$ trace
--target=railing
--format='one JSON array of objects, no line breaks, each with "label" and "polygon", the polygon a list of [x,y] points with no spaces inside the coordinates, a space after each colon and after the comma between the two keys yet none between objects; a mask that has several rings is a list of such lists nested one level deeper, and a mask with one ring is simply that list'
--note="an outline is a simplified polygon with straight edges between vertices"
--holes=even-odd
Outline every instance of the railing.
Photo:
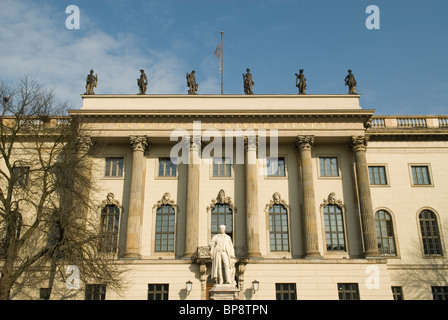
[{"label": "railing", "polygon": [[373,116],[369,125],[369,129],[438,129],[436,128],[448,129],[448,116],[381,116],[379,117]]}]

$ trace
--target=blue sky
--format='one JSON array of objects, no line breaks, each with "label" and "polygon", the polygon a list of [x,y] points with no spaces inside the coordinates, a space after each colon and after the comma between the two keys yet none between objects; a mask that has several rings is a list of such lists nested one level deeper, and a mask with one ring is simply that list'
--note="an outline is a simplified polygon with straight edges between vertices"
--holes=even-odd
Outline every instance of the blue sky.
[{"label": "blue sky", "polygon": [[[360,104],[365,109],[376,109],[376,115],[417,114],[448,114],[448,2],[444,0],[305,0],[101,0],[0,0],[0,80],[13,84],[26,73],[53,90],[60,100],[68,100],[72,109],[80,109],[82,102],[80,95],[85,92],[85,78],[92,67],[100,78],[96,94],[134,94],[138,92],[136,80],[142,67],[149,78],[148,94],[187,94],[185,74],[194,70],[199,87],[198,94],[220,94],[219,62],[213,53],[220,40],[220,30],[224,31],[224,94],[243,94],[242,74],[250,67],[255,84],[254,94],[297,94],[294,74],[303,67],[307,82],[307,94],[346,94],[348,89],[343,83],[348,69],[352,69],[358,83],[357,92],[361,94]],[[369,15],[365,12],[368,5],[377,5],[380,10],[380,30],[368,30],[364,23]],[[65,10],[68,5],[76,5],[80,10],[80,30],[68,30],[65,25],[68,15]]]}]

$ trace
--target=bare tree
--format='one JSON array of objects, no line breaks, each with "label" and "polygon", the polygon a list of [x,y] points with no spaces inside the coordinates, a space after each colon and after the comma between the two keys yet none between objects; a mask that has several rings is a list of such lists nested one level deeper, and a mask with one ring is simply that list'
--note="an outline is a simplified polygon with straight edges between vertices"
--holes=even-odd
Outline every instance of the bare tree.
[{"label": "bare tree", "polygon": [[89,193],[94,189],[90,177],[92,163],[89,159],[88,150],[92,145],[88,138],[84,138],[87,133],[75,120],[66,115],[67,105],[57,103],[52,92],[45,89],[35,81],[25,76],[14,88],[0,82],[0,101],[2,108],[0,122],[0,300],[10,299],[18,293],[18,297],[24,297],[26,293],[43,287],[54,291],[59,290],[57,297],[65,298],[75,294],[65,286],[55,286],[55,278],[60,283],[70,280],[66,272],[68,266],[76,266],[82,283],[98,283],[118,292],[124,287],[123,274],[126,270],[114,259],[116,251],[105,245],[115,240],[113,231],[101,229],[100,212],[98,204],[89,199]]}]

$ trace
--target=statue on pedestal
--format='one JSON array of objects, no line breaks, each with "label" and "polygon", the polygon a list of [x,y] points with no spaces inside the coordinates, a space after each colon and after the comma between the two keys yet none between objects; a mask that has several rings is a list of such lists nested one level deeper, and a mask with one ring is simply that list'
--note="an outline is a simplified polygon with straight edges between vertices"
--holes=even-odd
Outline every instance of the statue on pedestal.
[{"label": "statue on pedestal", "polygon": [[348,70],[348,74],[345,79],[345,85],[349,87],[349,94],[356,94],[356,87],[357,83],[353,74],[352,75],[352,70]]},{"label": "statue on pedestal", "polygon": [[303,73],[303,69],[300,69],[299,74],[295,73],[296,77],[296,88],[297,86],[299,90],[299,94],[306,94],[305,89],[306,91],[306,79]]},{"label": "statue on pedestal", "polygon": [[232,240],[225,232],[226,226],[221,224],[219,234],[215,235],[212,239],[210,245],[210,253],[212,261],[211,277],[216,281],[216,284],[226,284],[235,285],[235,262],[236,262],[234,249],[233,245]]},{"label": "statue on pedestal", "polygon": [[86,82],[86,93],[84,94],[95,94],[93,89],[97,87],[98,77],[96,73],[94,76],[94,71],[92,68],[89,75],[87,75]]},{"label": "statue on pedestal", "polygon": [[247,68],[246,71],[248,73],[244,74],[243,74],[244,92],[246,94],[253,94],[252,87],[254,84],[251,73],[249,68]]},{"label": "statue on pedestal", "polygon": [[140,78],[137,79],[137,81],[139,89],[139,94],[143,95],[146,94],[147,87],[148,83],[148,79],[143,69],[140,70],[141,73]]},{"label": "statue on pedestal", "polygon": [[193,70],[190,75],[187,71],[186,77],[187,81],[187,85],[189,88],[188,94],[196,94],[196,92],[198,89],[198,84],[196,83],[195,76],[195,70]]}]

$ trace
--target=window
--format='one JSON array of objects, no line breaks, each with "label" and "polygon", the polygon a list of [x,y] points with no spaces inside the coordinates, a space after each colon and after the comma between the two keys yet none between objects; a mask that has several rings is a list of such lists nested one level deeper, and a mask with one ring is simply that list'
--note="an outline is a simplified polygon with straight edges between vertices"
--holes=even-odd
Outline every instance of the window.
[{"label": "window", "polygon": [[289,251],[289,244],[288,221],[288,217],[286,208],[280,204],[274,204],[269,210],[269,220],[270,242],[270,251]]},{"label": "window", "polygon": [[85,300],[105,300],[106,292],[106,285],[100,284],[88,284],[86,285],[85,294]]},{"label": "window", "polygon": [[42,300],[50,300],[51,290],[51,288],[40,288],[40,294],[39,299]]},{"label": "window", "polygon": [[326,240],[326,246],[328,251],[346,251],[344,226],[342,210],[338,205],[329,204],[324,207],[324,221]]},{"label": "window", "polygon": [[174,240],[175,216],[175,209],[170,205],[162,205],[157,209],[156,214],[156,224],[155,247],[155,252],[174,252]]},{"label": "window", "polygon": [[392,289],[393,296],[394,300],[404,300],[403,294],[402,287],[398,286],[393,286]]},{"label": "window", "polygon": [[432,185],[429,172],[429,167],[426,165],[422,166],[411,166],[412,177],[413,181],[413,185]]},{"label": "window", "polygon": [[267,176],[270,177],[284,177],[286,176],[285,165],[285,158],[283,157],[268,157],[267,160]]},{"label": "window", "polygon": [[219,225],[226,225],[226,234],[230,236],[233,241],[233,212],[228,204],[216,204],[211,212],[211,233],[212,231],[211,237],[219,233]]},{"label": "window", "polygon": [[108,177],[123,177],[123,173],[124,159],[123,157],[110,157],[106,159],[105,176]]},{"label": "window", "polygon": [[356,283],[340,283],[336,286],[338,286],[338,290],[339,300],[360,300],[358,284]]},{"label": "window", "polygon": [[159,158],[159,171],[158,176],[161,177],[176,177],[177,175],[177,166],[172,160],[171,162],[171,158]]},{"label": "window", "polygon": [[120,209],[115,205],[106,205],[101,212],[101,238],[100,251],[110,253],[116,252],[118,243],[118,231],[119,223]]},{"label": "window", "polygon": [[422,242],[425,256],[440,256],[443,254],[442,251],[441,241],[439,231],[437,219],[436,215],[432,211],[428,210],[423,210],[419,215],[419,219],[421,232]]},{"label": "window", "polygon": [[448,300],[448,287],[446,286],[432,286],[431,288],[434,300]]},{"label": "window", "polygon": [[337,157],[321,157],[319,158],[320,164],[320,176],[323,177],[338,177],[339,175],[338,165],[338,161]]},{"label": "window", "polygon": [[296,284],[294,283],[277,283],[275,284],[276,292],[276,300],[297,300],[296,288]]},{"label": "window", "polygon": [[386,174],[385,166],[369,166],[368,168],[369,172],[370,182],[371,185],[386,185],[388,184]]},{"label": "window", "polygon": [[213,158],[213,177],[231,177],[231,167],[230,158]]},{"label": "window", "polygon": [[148,284],[148,300],[168,300],[169,285],[167,284]]},{"label": "window", "polygon": [[381,255],[397,255],[394,236],[392,217],[386,210],[380,210],[375,213],[375,222],[377,238],[378,246],[379,251]]},{"label": "window", "polygon": [[15,166],[14,165],[12,174],[13,172],[12,182],[13,186],[24,187],[26,187],[28,183],[30,168],[29,166]]}]

